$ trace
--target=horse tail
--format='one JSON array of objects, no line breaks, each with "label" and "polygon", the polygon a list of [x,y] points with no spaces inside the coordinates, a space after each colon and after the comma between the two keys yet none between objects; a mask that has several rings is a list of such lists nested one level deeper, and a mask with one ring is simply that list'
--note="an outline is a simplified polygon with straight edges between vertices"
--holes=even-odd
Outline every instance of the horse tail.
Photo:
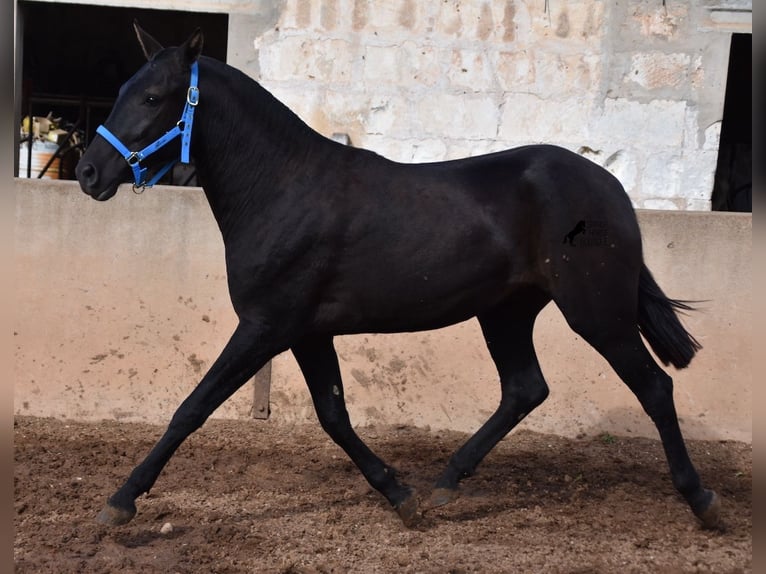
[{"label": "horse tail", "polygon": [[648,268],[643,263],[639,278],[638,311],[638,323],[639,329],[657,356],[664,365],[672,364],[676,368],[684,368],[688,365],[696,353],[702,346],[683,326],[678,317],[678,312],[691,311],[695,309],[686,301],[671,299],[666,296],[654,279]]}]

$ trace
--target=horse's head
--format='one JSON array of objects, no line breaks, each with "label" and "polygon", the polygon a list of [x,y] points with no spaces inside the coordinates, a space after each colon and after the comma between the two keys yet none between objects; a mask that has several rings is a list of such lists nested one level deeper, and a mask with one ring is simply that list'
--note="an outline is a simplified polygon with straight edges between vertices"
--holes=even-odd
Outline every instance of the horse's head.
[{"label": "horse's head", "polygon": [[[178,47],[164,49],[159,43],[135,23],[134,27],[141,47],[148,61],[138,72],[121,87],[117,100],[103,127],[127,149],[132,152],[142,150],[178,124],[187,99],[190,77],[190,66],[199,58],[204,38],[198,28],[185,43]],[[101,134],[92,141],[77,165],[76,175],[84,192],[101,201],[111,198],[116,192],[119,184],[133,180],[133,169],[116,147]],[[180,142],[173,142],[159,150],[146,162],[150,171],[174,156],[178,157]]]}]

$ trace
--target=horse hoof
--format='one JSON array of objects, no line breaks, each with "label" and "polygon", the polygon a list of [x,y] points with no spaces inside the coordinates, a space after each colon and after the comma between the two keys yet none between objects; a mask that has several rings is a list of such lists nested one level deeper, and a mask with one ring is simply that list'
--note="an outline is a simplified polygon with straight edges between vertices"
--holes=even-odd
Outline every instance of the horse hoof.
[{"label": "horse hoof", "polygon": [[457,499],[459,495],[457,489],[437,488],[432,491],[427,503],[427,508],[436,508],[447,504]]},{"label": "horse hoof", "polygon": [[412,528],[420,522],[421,516],[418,506],[418,498],[414,492],[403,501],[396,507],[396,510],[405,527]]},{"label": "horse hoof", "polygon": [[703,527],[707,529],[715,529],[721,525],[721,503],[719,498],[715,492],[711,490],[705,491],[710,495],[709,500],[705,508],[695,512],[696,515],[701,522]]},{"label": "horse hoof", "polygon": [[101,524],[109,526],[118,526],[126,524],[132,520],[136,513],[136,508],[128,509],[118,508],[108,503],[98,514],[96,520]]}]

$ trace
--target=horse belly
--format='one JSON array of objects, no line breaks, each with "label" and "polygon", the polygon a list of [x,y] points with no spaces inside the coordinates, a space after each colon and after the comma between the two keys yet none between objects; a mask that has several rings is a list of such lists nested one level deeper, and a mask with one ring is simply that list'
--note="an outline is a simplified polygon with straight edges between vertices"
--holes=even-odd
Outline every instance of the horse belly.
[{"label": "horse belly", "polygon": [[415,256],[391,260],[382,252],[367,267],[348,274],[345,279],[327,290],[317,313],[318,322],[330,330],[344,333],[417,331],[438,328],[464,321],[497,303],[513,290],[514,276],[507,254],[465,250],[453,253],[451,257],[432,258]]}]

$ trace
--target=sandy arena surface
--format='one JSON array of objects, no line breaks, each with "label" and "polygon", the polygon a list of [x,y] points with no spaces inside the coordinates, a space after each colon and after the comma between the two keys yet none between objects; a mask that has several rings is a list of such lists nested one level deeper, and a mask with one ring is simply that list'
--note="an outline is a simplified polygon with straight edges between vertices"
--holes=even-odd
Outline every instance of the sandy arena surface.
[{"label": "sandy arena surface", "polygon": [[[459,500],[427,513],[418,528],[408,529],[317,424],[287,425],[269,421],[210,421],[180,448],[149,494],[138,499],[138,516],[127,526],[107,529],[94,521],[106,498],[117,488],[165,429],[158,426],[109,422],[94,424],[25,417],[15,418],[15,569],[17,573],[343,573],[350,572],[497,573],[733,573],[752,572],[752,446],[733,442],[689,441],[689,450],[707,486],[716,490],[724,502],[724,526],[718,531],[703,530],[673,488],[659,441],[605,435],[575,440],[523,431],[511,434],[485,460],[474,477],[464,480]],[[408,427],[364,427],[358,434],[424,496],[465,434]]]}]

